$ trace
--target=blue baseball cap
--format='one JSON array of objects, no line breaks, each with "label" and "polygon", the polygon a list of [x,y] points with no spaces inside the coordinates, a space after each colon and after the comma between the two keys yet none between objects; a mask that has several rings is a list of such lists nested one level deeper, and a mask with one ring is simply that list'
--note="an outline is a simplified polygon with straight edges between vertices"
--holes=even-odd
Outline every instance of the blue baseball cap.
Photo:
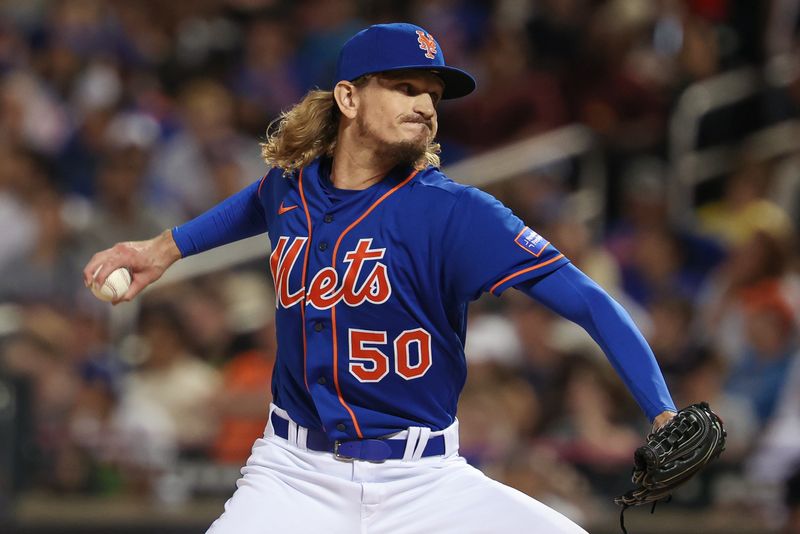
[{"label": "blue baseball cap", "polygon": [[391,23],[374,25],[362,30],[347,41],[341,49],[338,60],[336,74],[336,82],[343,80],[352,81],[364,75],[381,72],[407,70],[426,70],[436,74],[441,78],[445,86],[442,99],[451,99],[464,96],[472,92],[476,86],[474,78],[463,70],[446,65],[443,53],[438,43],[427,31],[418,26],[406,23]]}]

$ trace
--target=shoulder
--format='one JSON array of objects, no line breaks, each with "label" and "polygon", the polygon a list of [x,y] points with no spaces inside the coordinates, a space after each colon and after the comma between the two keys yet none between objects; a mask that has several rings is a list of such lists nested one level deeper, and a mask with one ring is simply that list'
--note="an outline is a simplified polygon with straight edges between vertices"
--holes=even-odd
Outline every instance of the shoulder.
[{"label": "shoulder", "polygon": [[257,191],[259,197],[268,192],[273,192],[277,190],[284,190],[289,186],[290,182],[295,181],[297,177],[297,172],[287,173],[284,169],[277,167],[272,167],[267,170],[265,175],[260,179]]},{"label": "shoulder", "polygon": [[454,207],[463,205],[465,210],[471,206],[502,206],[497,199],[490,194],[474,186],[457,182],[448,177],[437,168],[429,167],[423,171],[420,171],[413,181],[411,190],[419,198],[436,203],[436,208],[440,210],[444,207],[450,206]]},{"label": "shoulder", "polygon": [[475,186],[457,182],[449,178],[439,170],[429,168],[420,181],[423,184],[447,193],[457,199],[459,204],[500,208],[506,209],[504,205],[496,198],[491,194]]},{"label": "shoulder", "polygon": [[469,212],[490,210],[490,212],[507,214],[511,211],[492,195],[474,186],[460,183],[449,178],[437,168],[429,167],[419,172],[412,183],[412,190],[422,204],[433,203],[437,211],[450,208],[459,212]]},{"label": "shoulder", "polygon": [[429,167],[418,172],[412,183],[412,188],[423,194],[427,194],[435,196],[440,196],[458,198],[466,189],[474,189],[473,187],[456,182],[448,177],[437,168],[433,167]]},{"label": "shoulder", "polygon": [[423,171],[420,171],[413,181],[406,200],[406,209],[410,210],[422,220],[428,221],[433,227],[446,234],[454,231],[458,232],[462,229],[490,225],[513,218],[511,211],[493,196],[473,186],[456,182],[437,169],[429,167]]}]

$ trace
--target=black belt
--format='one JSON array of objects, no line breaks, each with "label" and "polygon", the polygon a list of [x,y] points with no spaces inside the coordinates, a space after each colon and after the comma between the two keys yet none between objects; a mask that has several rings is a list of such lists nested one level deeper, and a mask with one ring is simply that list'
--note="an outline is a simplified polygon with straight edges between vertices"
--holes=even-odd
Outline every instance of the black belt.
[{"label": "black belt", "polygon": [[[330,440],[325,433],[311,429],[307,429],[306,447],[310,450],[321,452],[332,452],[335,458],[346,461],[353,460],[361,460],[373,462],[382,462],[388,459],[400,459],[404,458],[407,440],[403,439],[371,439],[349,440]],[[440,456],[445,455],[445,442],[444,435],[430,436],[421,457]],[[271,421],[275,435],[284,439],[288,439],[289,421],[283,418],[273,411],[271,415]]]}]

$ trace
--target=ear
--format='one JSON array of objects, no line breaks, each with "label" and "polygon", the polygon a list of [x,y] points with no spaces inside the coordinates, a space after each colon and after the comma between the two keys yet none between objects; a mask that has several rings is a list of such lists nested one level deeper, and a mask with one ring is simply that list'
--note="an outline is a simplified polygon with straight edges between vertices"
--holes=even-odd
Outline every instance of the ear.
[{"label": "ear", "polygon": [[354,119],[357,113],[358,103],[357,87],[348,81],[339,81],[333,91],[334,98],[341,113],[346,117],[350,119]]}]

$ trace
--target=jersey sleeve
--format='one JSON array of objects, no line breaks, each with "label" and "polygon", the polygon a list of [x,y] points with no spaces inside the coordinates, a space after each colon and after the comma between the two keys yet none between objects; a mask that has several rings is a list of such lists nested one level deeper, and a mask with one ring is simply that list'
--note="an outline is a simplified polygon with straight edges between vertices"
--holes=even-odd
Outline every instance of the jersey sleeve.
[{"label": "jersey sleeve", "polygon": [[468,187],[460,192],[447,221],[443,243],[446,279],[453,283],[458,294],[468,299],[474,299],[484,292],[490,292],[498,297],[508,287],[549,273],[569,262],[554,246],[528,226],[499,201],[490,195],[473,187]]},{"label": "jersey sleeve", "polygon": [[200,253],[210,249],[260,234],[267,231],[266,217],[259,197],[264,177],[208,210],[194,219],[174,228],[171,233],[183,257]]}]

